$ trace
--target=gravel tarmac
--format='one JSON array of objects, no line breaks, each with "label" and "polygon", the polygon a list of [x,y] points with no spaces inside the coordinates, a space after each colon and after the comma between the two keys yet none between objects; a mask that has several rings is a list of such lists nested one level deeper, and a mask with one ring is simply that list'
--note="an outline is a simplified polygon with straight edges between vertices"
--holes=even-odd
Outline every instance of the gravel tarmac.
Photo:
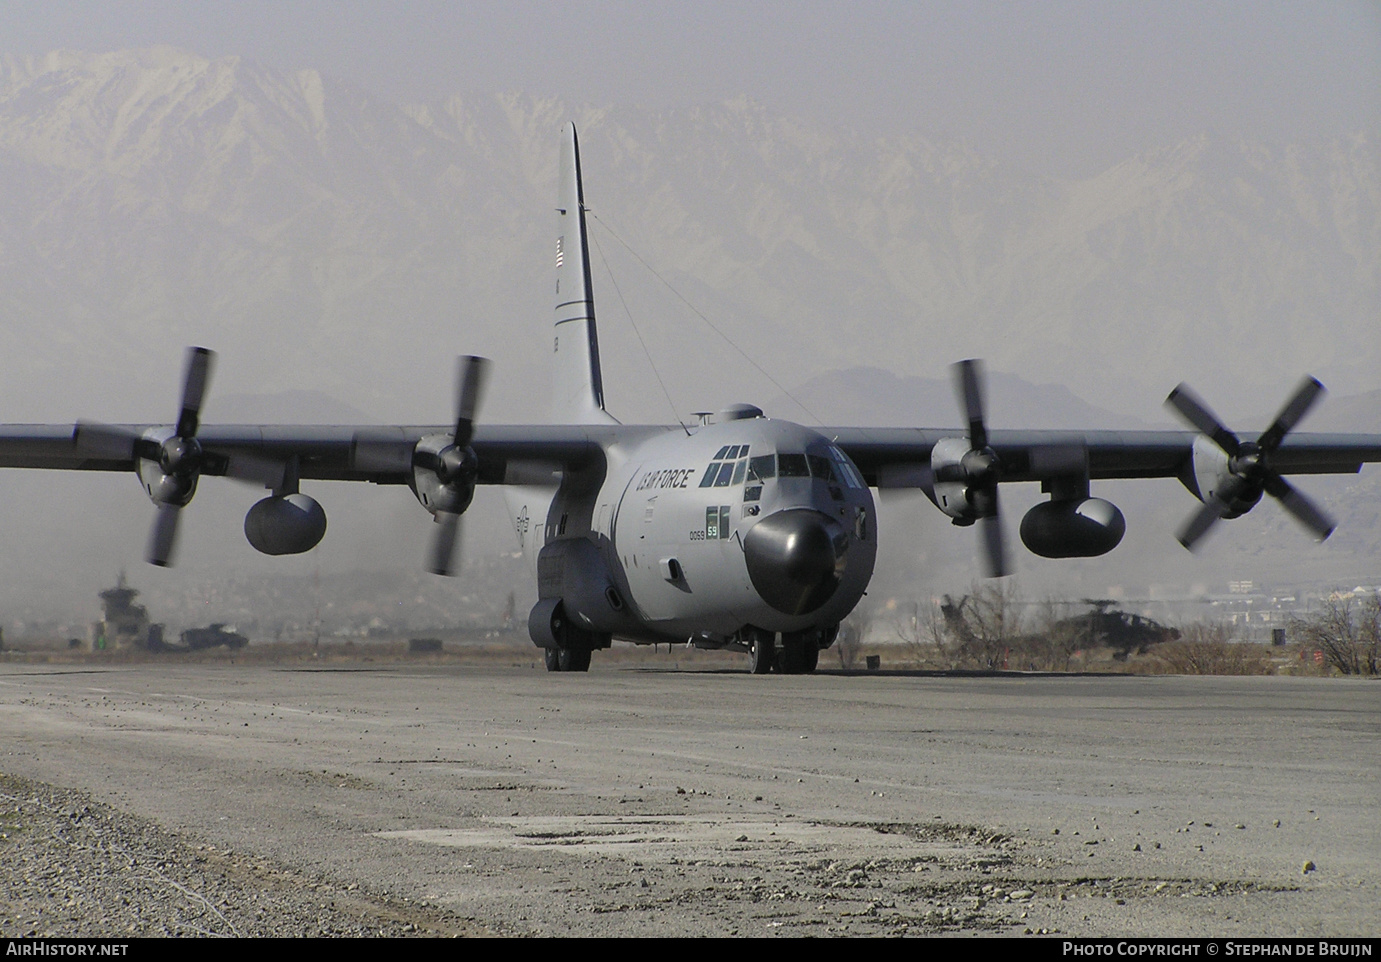
[{"label": "gravel tarmac", "polygon": [[178,935],[800,935],[1377,936],[1381,927],[1381,685],[1342,679],[828,673],[795,677],[596,666],[588,675],[551,675],[524,662],[511,667],[360,664],[314,668],[229,665],[51,666],[0,663],[0,934],[63,936]]}]

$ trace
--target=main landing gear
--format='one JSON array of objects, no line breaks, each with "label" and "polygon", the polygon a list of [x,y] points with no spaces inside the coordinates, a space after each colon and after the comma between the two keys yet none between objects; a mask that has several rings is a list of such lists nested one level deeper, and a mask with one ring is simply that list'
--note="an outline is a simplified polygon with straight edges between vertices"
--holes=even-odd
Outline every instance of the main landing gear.
[{"label": "main landing gear", "polygon": [[580,629],[562,619],[556,635],[557,646],[544,648],[545,668],[551,672],[587,672],[590,666],[592,650],[610,647],[611,639],[608,634],[598,634]]},{"label": "main landing gear", "polygon": [[587,646],[568,646],[564,647],[544,649],[546,670],[554,672],[588,671],[591,661],[591,649]]}]

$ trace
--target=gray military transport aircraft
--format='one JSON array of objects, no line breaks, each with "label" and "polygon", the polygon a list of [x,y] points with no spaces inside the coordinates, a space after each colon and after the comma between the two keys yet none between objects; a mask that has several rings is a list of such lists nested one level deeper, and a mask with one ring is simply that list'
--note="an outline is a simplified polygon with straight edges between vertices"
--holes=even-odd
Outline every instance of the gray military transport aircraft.
[{"label": "gray military transport aircraft", "polygon": [[179,417],[170,425],[0,426],[0,467],[134,472],[157,508],[147,556],[153,565],[171,564],[179,515],[203,476],[228,476],[260,482],[273,493],[248,510],[244,532],[255,549],[274,556],[308,551],[320,542],[327,526],[323,508],[299,489],[300,481],[335,480],[407,485],[438,523],[430,551],[430,571],[450,574],[459,525],[477,484],[502,484],[521,549],[537,571],[538,599],[529,616],[529,632],[551,671],[587,671],[592,652],[619,638],[642,644],[671,642],[748,652],[753,672],[809,673],[867,587],[875,564],[878,529],[871,488],[920,488],[956,525],[977,525],[988,575],[1007,571],[998,497],[1000,483],[1040,482],[1049,499],[1028,511],[1019,528],[1026,548],[1045,558],[1094,557],[1114,549],[1125,531],[1124,517],[1110,501],[1089,496],[1092,479],[1176,477],[1202,502],[1178,535],[1191,548],[1218,519],[1241,516],[1269,493],[1320,540],[1334,528],[1327,515],[1284,479],[1287,474],[1352,473],[1381,458],[1381,435],[1289,435],[1323,389],[1308,377],[1265,432],[1255,437],[1233,434],[1183,384],[1166,399],[1197,431],[1077,432],[992,430],[985,425],[981,366],[970,359],[953,367],[965,430],[813,428],[769,417],[746,403],[728,407],[697,428],[620,424],[604,408],[577,137],[570,124],[562,132],[556,251],[553,422],[546,426],[501,426],[476,424],[487,361],[461,357],[454,424],[430,426],[202,426],[198,417],[214,356],[203,347],[189,350]]}]

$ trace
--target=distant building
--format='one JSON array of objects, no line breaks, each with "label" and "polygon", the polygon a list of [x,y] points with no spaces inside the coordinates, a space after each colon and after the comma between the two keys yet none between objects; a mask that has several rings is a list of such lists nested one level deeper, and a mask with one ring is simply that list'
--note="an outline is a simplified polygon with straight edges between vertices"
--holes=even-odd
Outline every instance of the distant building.
[{"label": "distant building", "polygon": [[100,593],[104,614],[103,620],[91,624],[89,636],[90,649],[94,651],[127,648],[157,650],[163,644],[163,625],[150,623],[145,606],[133,603],[140,592],[127,586],[125,576],[122,570],[116,586]]}]

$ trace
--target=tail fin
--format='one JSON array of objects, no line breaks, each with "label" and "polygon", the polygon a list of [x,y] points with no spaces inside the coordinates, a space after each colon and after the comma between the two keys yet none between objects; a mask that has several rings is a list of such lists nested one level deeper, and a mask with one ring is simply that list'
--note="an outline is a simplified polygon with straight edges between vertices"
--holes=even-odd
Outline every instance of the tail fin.
[{"label": "tail fin", "polygon": [[605,410],[593,295],[591,282],[577,134],[573,123],[563,127],[558,194],[557,271],[554,346],[553,418],[559,423],[607,423],[615,421]]}]

